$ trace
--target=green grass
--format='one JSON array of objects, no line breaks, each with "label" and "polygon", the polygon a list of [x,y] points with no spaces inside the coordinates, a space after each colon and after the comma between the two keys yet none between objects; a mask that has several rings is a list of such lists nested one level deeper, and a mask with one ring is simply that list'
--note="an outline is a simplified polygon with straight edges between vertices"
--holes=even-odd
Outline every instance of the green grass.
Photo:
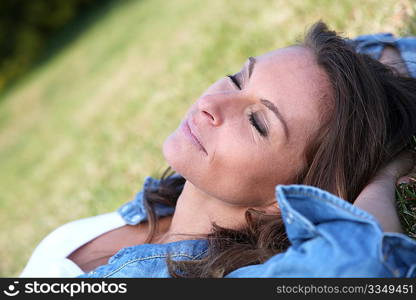
[{"label": "green grass", "polygon": [[48,232],[68,221],[114,210],[127,201],[140,189],[145,176],[159,176],[166,166],[161,150],[162,142],[176,127],[187,109],[212,82],[228,73],[238,70],[248,56],[254,56],[292,43],[303,34],[306,28],[319,19],[323,19],[333,28],[350,36],[365,33],[384,31],[396,33],[409,32],[408,19],[411,9],[410,1],[385,0],[382,4],[376,0],[360,1],[350,0],[262,1],[184,0],[165,1],[159,0],[113,1],[112,8],[94,16],[94,20],[69,44],[31,72],[0,97],[0,217],[2,224],[0,235],[0,276],[17,276],[37,244]]},{"label": "green grass", "polygon": [[396,191],[397,206],[400,212],[400,220],[405,233],[410,237],[416,239],[416,180],[407,184],[403,184],[399,185]]}]

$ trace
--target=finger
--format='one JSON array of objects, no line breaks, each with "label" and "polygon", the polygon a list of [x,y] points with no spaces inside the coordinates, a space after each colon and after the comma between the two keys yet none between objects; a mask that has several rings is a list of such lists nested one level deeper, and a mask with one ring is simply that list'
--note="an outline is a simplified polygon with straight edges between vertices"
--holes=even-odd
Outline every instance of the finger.
[{"label": "finger", "polygon": [[410,183],[411,182],[411,178],[407,176],[404,176],[400,177],[397,181],[397,185],[402,184]]},{"label": "finger", "polygon": [[396,171],[396,177],[398,178],[404,175],[408,175],[408,174],[412,173],[412,169],[415,168],[416,158],[414,151],[411,151],[407,150],[402,152],[394,159],[392,163],[396,167],[393,167],[393,170]]}]

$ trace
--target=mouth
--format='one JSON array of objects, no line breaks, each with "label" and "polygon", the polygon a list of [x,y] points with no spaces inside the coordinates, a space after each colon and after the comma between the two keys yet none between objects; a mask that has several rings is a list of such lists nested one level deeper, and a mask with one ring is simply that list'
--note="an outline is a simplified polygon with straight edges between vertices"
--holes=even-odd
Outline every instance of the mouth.
[{"label": "mouth", "polygon": [[183,128],[185,133],[192,141],[197,147],[207,155],[209,154],[207,152],[200,140],[198,132],[191,122],[187,119],[184,124]]}]

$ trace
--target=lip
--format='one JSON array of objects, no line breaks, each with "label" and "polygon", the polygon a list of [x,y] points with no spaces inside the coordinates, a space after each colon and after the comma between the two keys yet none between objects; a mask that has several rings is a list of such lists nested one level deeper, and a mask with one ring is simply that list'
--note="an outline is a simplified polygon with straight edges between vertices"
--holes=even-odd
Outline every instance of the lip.
[{"label": "lip", "polygon": [[208,154],[206,150],[200,140],[198,132],[191,122],[190,122],[187,118],[183,124],[182,128],[186,136],[202,151],[207,155]]}]

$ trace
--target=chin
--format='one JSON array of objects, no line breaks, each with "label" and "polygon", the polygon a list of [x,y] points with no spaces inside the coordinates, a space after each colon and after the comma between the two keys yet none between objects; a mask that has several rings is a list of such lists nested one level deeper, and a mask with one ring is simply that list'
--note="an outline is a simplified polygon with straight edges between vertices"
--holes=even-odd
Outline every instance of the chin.
[{"label": "chin", "polygon": [[174,131],[164,142],[162,148],[163,155],[168,165],[176,172],[182,175],[187,162],[186,157],[190,155],[186,155],[187,153],[185,148],[181,142],[178,139]]}]

